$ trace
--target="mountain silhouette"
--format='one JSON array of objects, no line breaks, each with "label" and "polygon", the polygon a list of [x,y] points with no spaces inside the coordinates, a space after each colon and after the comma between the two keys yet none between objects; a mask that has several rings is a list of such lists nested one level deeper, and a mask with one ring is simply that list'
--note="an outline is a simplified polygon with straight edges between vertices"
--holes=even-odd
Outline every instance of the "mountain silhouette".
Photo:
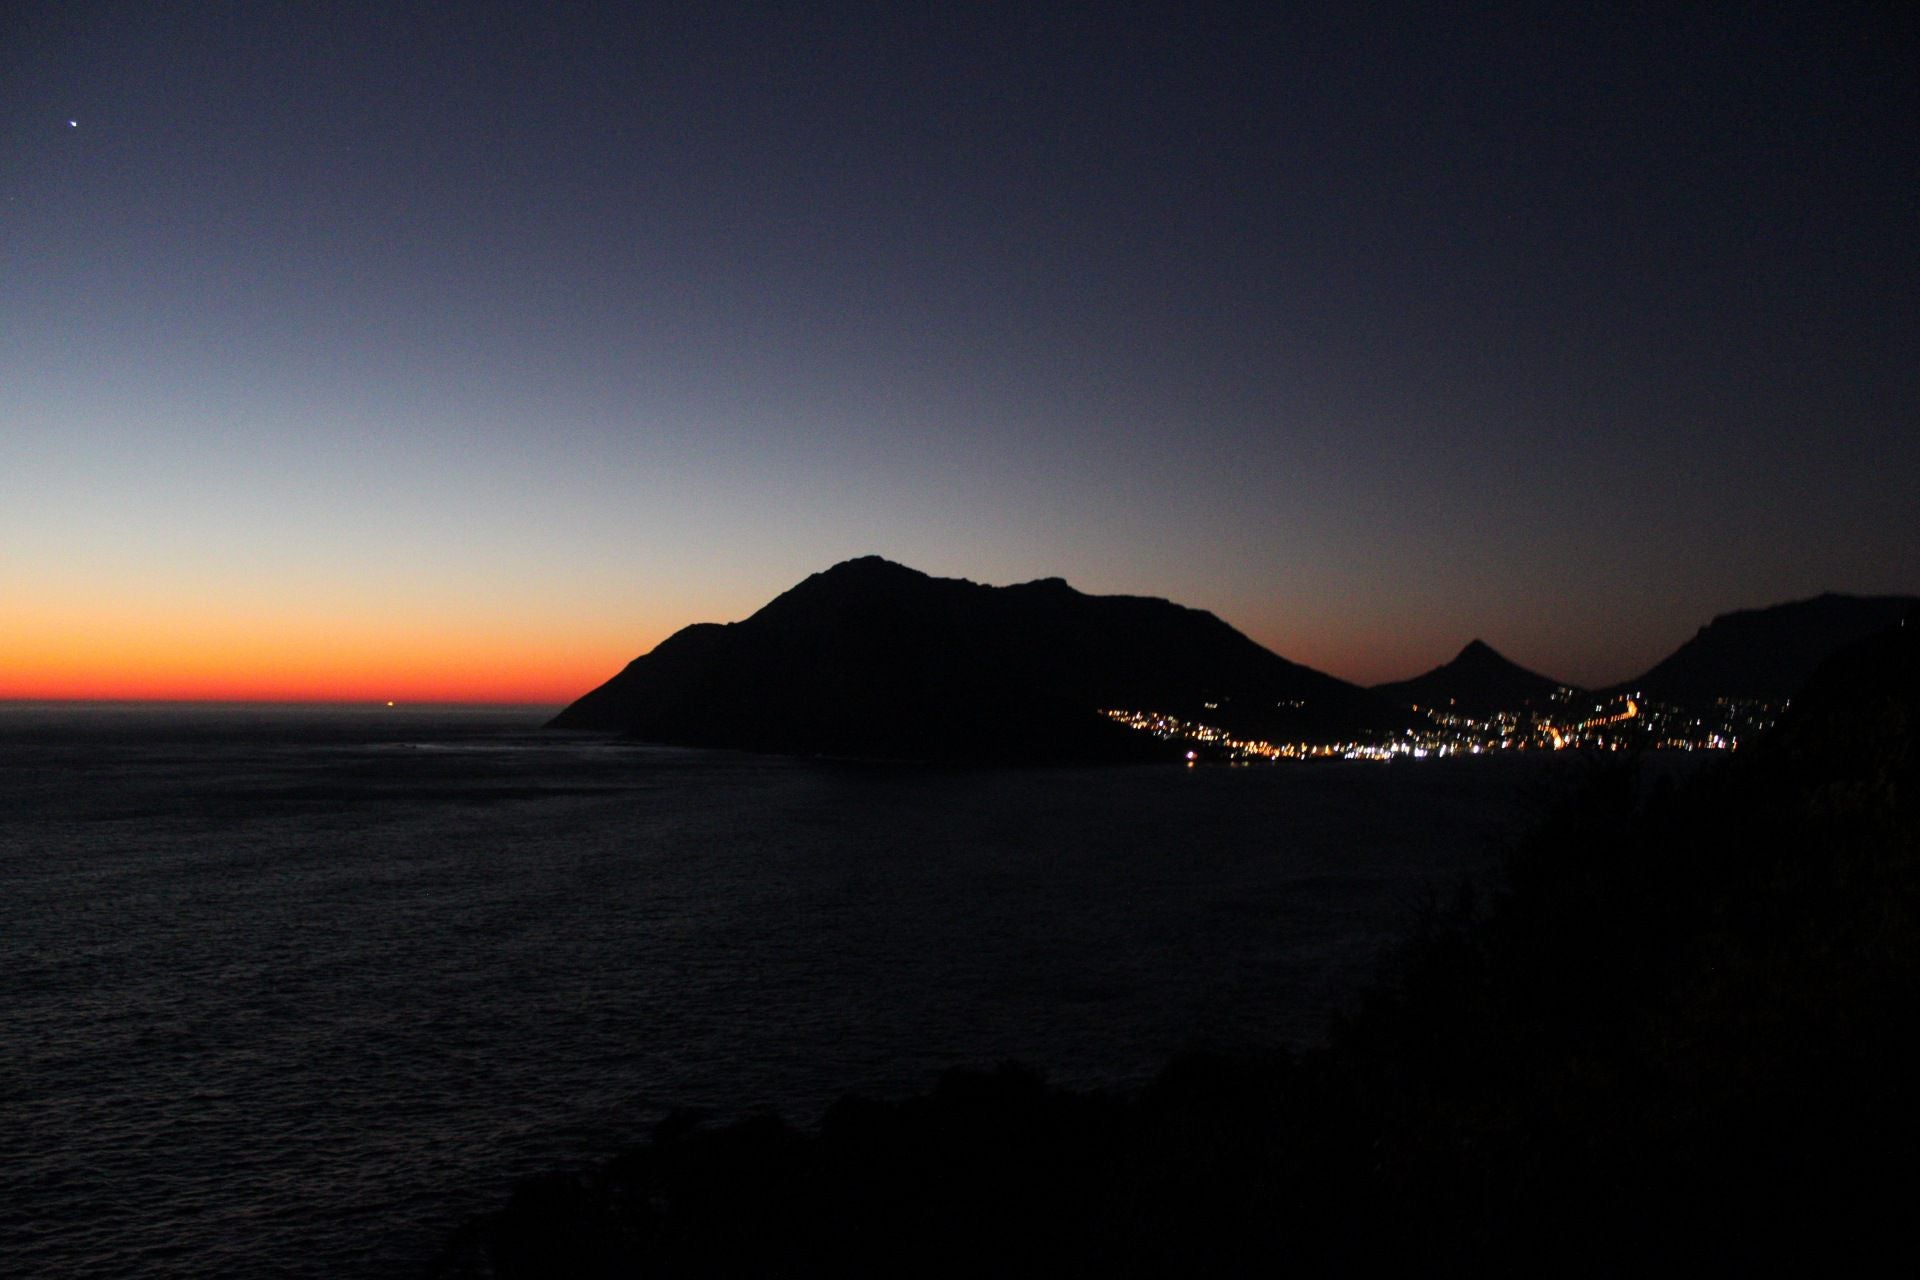
[{"label": "mountain silhouette", "polygon": [[1557,1258],[1599,1274],[1640,1273],[1679,1258],[1739,1273],[1862,1271],[1909,1252],[1920,1128],[1920,1038],[1911,1033],[1920,950],[1920,625],[1882,630],[1825,663],[1767,735],[1718,768],[1650,786],[1644,759],[1597,760],[1504,855],[1499,878],[1415,918],[1369,994],[1303,1051],[1185,1052],[1137,1091],[1063,1089],[1018,1066],[948,1072],[931,1091],[895,1100],[846,1094],[806,1130],[763,1112],[720,1126],[678,1110],[640,1144],[595,1171],[565,1170],[521,1182],[504,1208],[468,1221],[434,1264],[435,1280],[513,1280],[548,1276],[989,1275],[1511,1274]]},{"label": "mountain silhouette", "polygon": [[1544,707],[1562,684],[1514,663],[1477,638],[1465,646],[1453,660],[1414,678],[1373,686],[1373,692],[1396,703],[1455,710],[1467,714],[1481,715],[1497,711],[1519,711],[1531,707]]},{"label": "mountain silhouette", "polygon": [[1139,758],[1167,754],[1169,747],[1102,716],[1103,709],[1158,710],[1275,740],[1347,735],[1388,723],[1393,713],[1365,690],[1280,658],[1208,613],[1154,598],[1085,595],[1056,577],[1002,588],[934,577],[871,555],[814,574],[739,623],[689,625],[558,714],[552,727],[618,731],[669,744],[791,753],[920,760],[1057,761]]},{"label": "mountain silhouette", "polygon": [[1653,699],[1684,705],[1705,705],[1719,698],[1750,698],[1781,702],[1793,696],[1828,657],[1920,612],[1920,596],[1861,597],[1829,593],[1811,599],[1721,615],[1649,671],[1618,688],[1640,692]]}]

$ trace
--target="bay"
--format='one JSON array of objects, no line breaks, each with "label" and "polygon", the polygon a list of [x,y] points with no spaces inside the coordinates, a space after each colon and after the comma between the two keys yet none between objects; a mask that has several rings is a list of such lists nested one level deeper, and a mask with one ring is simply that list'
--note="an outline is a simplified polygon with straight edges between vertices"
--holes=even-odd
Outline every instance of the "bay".
[{"label": "bay", "polygon": [[1065,1084],[1122,1088],[1140,1083],[1182,1047],[1310,1044],[1422,902],[1480,871],[1541,800],[1545,765],[1521,759],[1237,769],[954,770],[766,758],[545,732],[534,709],[0,704],[0,1255],[11,1274],[43,1276],[412,1275],[462,1217],[498,1204],[517,1176],[601,1160],[683,1105],[725,1117],[768,1106],[804,1123],[848,1089],[891,1096],[928,1087],[945,1067],[1021,1060]]}]

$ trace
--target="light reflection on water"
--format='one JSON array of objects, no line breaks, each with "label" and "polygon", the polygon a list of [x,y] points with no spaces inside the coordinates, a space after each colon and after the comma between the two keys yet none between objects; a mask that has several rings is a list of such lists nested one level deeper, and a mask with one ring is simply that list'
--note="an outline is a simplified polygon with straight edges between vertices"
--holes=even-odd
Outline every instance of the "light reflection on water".
[{"label": "light reflection on water", "polygon": [[1234,770],[940,771],[676,751],[537,730],[537,714],[480,709],[74,709],[11,706],[0,709],[0,1249],[13,1274],[96,1276],[404,1274],[422,1264],[461,1215],[496,1204],[514,1176],[606,1155],[683,1103],[727,1114],[766,1104],[806,1120],[846,1088],[893,1092],[926,1087],[944,1066],[1023,1059],[1065,1082],[1122,1085],[1142,1080],[1183,1044],[1309,1040],[1429,885],[1450,886],[1512,825],[1536,767],[1514,761]]}]

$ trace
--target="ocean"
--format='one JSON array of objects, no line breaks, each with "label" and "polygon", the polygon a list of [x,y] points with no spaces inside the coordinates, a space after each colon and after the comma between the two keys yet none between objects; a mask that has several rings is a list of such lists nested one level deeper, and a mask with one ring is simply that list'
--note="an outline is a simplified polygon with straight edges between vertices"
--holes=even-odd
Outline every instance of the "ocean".
[{"label": "ocean", "polygon": [[462,1218],[501,1204],[516,1177],[603,1160],[680,1106],[727,1118],[768,1106],[803,1124],[850,1089],[889,1097],[929,1087],[944,1068],[1024,1061],[1067,1085],[1137,1086],[1181,1048],[1309,1045],[1375,970],[1376,957],[1423,904],[1484,870],[1551,789],[1539,760],[1014,771],[916,768],[679,750],[545,730],[529,709],[0,704],[0,1272],[16,1277],[403,1276],[419,1272]]}]

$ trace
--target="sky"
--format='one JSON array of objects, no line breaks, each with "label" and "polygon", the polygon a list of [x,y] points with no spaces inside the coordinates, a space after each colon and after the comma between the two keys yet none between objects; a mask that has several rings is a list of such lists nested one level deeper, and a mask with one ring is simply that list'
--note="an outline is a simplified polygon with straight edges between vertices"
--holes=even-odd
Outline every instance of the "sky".
[{"label": "sky", "polygon": [[0,23],[0,696],[567,701],[686,623],[739,619],[811,572],[872,552],[938,575],[1002,583],[1059,575],[1086,592],[1155,595],[1211,610],[1283,656],[1368,684],[1440,664],[1475,636],[1549,676],[1597,685],[1640,673],[1718,613],[1831,591],[1920,592],[1920,112],[1913,5],[1258,5],[218,3],[10,5]]}]

